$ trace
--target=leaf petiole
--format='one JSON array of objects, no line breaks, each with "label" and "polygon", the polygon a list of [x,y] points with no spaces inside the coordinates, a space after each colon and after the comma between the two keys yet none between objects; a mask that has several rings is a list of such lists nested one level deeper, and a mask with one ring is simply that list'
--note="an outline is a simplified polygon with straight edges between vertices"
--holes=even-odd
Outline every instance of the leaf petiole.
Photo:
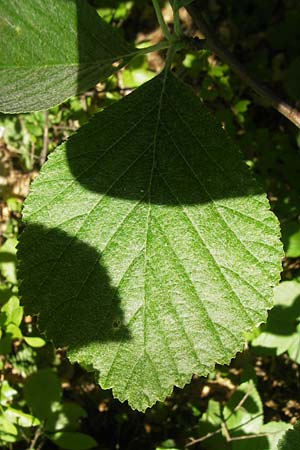
[{"label": "leaf petiole", "polygon": [[165,37],[168,41],[173,41],[174,39],[174,37],[169,30],[167,25],[162,14],[162,12],[158,0],[152,0],[152,1],[159,24],[162,30]]},{"label": "leaf petiole", "polygon": [[181,35],[183,34],[182,32],[180,20],[179,11],[179,6],[180,8],[179,1],[177,0],[173,0],[175,1],[171,4],[172,6],[174,18],[174,30],[177,37],[183,36]]},{"label": "leaf petiole", "polygon": [[146,54],[163,50],[168,49],[173,45],[170,41],[166,40],[163,40],[157,44],[145,47],[137,48],[136,47],[136,52],[135,50],[134,55]]}]

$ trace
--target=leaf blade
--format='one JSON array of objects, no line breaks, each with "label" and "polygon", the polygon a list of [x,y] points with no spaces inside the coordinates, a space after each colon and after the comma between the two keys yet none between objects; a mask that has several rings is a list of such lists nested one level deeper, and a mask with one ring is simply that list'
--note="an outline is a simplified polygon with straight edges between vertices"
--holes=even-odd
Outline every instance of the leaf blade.
[{"label": "leaf blade", "polygon": [[58,104],[79,92],[83,92],[116,71],[115,63],[132,50],[118,34],[97,15],[96,11],[84,0],[59,0],[48,5],[41,0],[36,0],[32,2],[20,2],[13,0],[8,4],[4,0],[0,0],[0,35],[1,47],[0,80],[1,84],[0,91],[0,110],[9,113],[23,112],[47,109]]},{"label": "leaf blade", "polygon": [[[277,221],[270,211],[266,198],[244,165],[239,149],[233,144],[190,90],[171,74],[163,73],[121,101],[97,115],[51,157],[40,177],[35,182],[24,212],[24,217],[30,225],[21,240],[20,254],[23,295],[31,310],[40,312],[41,325],[59,345],[69,344],[71,358],[100,371],[100,384],[105,388],[113,388],[116,396],[123,401],[127,399],[133,407],[142,410],[171,393],[174,385],[181,387],[189,381],[193,373],[205,375],[218,363],[227,363],[243,345],[243,333],[266,319],[267,308],[271,306],[272,287],[278,282],[282,252]],[[50,320],[51,311],[59,308],[61,316],[68,313],[69,323],[55,323]],[[36,277],[47,284],[37,292],[32,266],[38,267]]]}]

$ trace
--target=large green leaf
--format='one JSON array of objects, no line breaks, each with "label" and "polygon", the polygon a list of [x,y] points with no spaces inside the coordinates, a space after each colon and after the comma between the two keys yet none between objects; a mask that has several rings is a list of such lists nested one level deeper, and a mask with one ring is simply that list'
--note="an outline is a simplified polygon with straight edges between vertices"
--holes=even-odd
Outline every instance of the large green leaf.
[{"label": "large green leaf", "polygon": [[24,1],[16,0],[0,0],[0,110],[6,112],[16,112],[46,109],[60,103],[76,93],[81,92],[91,87],[104,78],[112,74],[116,69],[116,64],[130,51],[129,47],[113,29],[100,18],[95,10],[88,4],[87,0],[57,0],[53,1],[37,0]]},{"label": "large green leaf", "polygon": [[100,372],[100,384],[105,388],[112,387],[116,396],[123,401],[127,398],[133,407],[142,410],[171,393],[173,385],[182,386],[189,381],[193,373],[206,374],[218,363],[228,363],[238,350],[242,349],[244,332],[265,320],[268,308],[272,306],[272,287],[277,284],[281,267],[282,247],[280,243],[278,221],[271,212],[266,198],[243,162],[241,153],[189,88],[170,73],[155,78],[119,102],[96,115],[93,120],[54,152],[33,185],[23,214],[28,227],[21,237],[19,254],[24,302],[31,312],[39,313],[40,325],[58,345],[69,345],[70,358]]}]

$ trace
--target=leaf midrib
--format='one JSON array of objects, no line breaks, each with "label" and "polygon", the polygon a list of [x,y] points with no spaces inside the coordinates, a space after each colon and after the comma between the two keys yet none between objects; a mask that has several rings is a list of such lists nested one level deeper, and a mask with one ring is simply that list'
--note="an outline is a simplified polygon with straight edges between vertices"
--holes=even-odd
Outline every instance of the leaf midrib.
[{"label": "leaf midrib", "polygon": [[165,92],[165,88],[168,75],[168,71],[164,68],[163,76],[163,80],[157,78],[162,82],[162,86],[157,107],[157,117],[155,125],[153,140],[152,163],[149,182],[148,193],[148,209],[146,229],[145,237],[144,252],[144,296],[143,319],[143,344],[144,356],[145,358],[147,342],[146,341],[146,323],[147,313],[146,315],[147,307],[147,286],[146,288],[147,280],[147,267],[148,259],[147,255],[148,247],[149,230],[150,226],[152,209],[151,205],[152,183],[155,170],[156,162],[156,155],[158,139],[158,133],[160,126],[161,112],[163,101],[163,97]]},{"label": "leaf midrib", "polygon": [[0,70],[9,70],[22,69],[33,70],[40,69],[57,68],[66,67],[64,68],[73,67],[96,67],[100,65],[107,64],[111,64],[119,60],[123,60],[126,58],[134,57],[137,54],[138,50],[137,48],[136,50],[126,54],[118,55],[112,57],[108,59],[103,59],[99,58],[92,62],[80,62],[80,61],[72,63],[52,63],[41,65],[36,65],[34,64],[28,65],[0,66]]},{"label": "leaf midrib", "polygon": [[125,56],[113,58],[113,59],[104,60],[100,60],[96,62],[90,63],[75,63],[67,64],[63,63],[53,64],[43,65],[39,66],[35,65],[26,66],[28,65],[20,66],[0,66],[0,70],[9,70],[24,69],[31,70],[42,69],[57,68],[66,67],[64,68],[73,67],[98,67],[99,65],[106,64],[110,64],[118,60],[119,59],[126,57],[126,54]]}]

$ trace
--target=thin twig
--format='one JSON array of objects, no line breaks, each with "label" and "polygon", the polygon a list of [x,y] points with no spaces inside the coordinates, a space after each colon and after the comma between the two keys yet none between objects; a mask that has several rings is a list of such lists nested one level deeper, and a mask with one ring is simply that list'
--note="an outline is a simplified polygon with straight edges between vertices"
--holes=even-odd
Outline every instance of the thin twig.
[{"label": "thin twig", "polygon": [[42,434],[42,428],[41,426],[37,428],[34,435],[29,447],[28,446],[28,450],[34,450],[34,449],[36,446],[38,440]]},{"label": "thin twig", "polygon": [[220,428],[201,437],[193,440],[184,446],[187,448],[196,444],[204,441],[215,435],[220,433],[221,431],[222,433],[222,429],[220,426]]},{"label": "thin twig", "polygon": [[[259,438],[264,437],[269,437],[269,436],[277,434],[281,432],[281,430],[277,430],[279,431],[271,431],[266,433],[248,434],[243,435],[239,436],[230,436],[230,435],[225,437],[226,441],[229,442],[243,440]],[[186,443],[186,448],[193,446],[206,440],[223,431],[222,427],[212,432],[208,433],[204,436],[201,437],[193,440],[187,444]],[[224,423],[222,423],[222,424],[224,428]]]},{"label": "thin twig", "polygon": [[167,25],[164,19],[159,2],[158,0],[152,0],[152,1],[159,24],[162,30],[165,37],[168,41],[171,41],[173,37],[169,30]]},{"label": "thin twig", "polygon": [[264,437],[268,437],[271,435],[277,434],[282,432],[282,430],[278,430],[278,431],[271,432],[271,431],[267,433],[261,433],[245,435],[233,437],[230,438],[230,441],[235,441],[251,439],[259,438]]},{"label": "thin twig", "polygon": [[40,162],[40,166],[41,166],[45,163],[47,156],[48,152],[48,148],[49,130],[49,115],[48,111],[45,111],[45,123],[43,137],[43,147],[40,156],[39,160]]},{"label": "thin twig", "polygon": [[294,108],[289,104],[278,97],[273,91],[251,76],[246,69],[236,58],[231,52],[226,49],[218,39],[201,12],[202,5],[198,0],[196,0],[188,6],[186,8],[197,26],[206,39],[206,48],[214,53],[223,61],[230,66],[233,71],[249,86],[268,103],[290,121],[300,128],[300,112]]},{"label": "thin twig", "polygon": [[227,443],[231,441],[231,436],[229,430],[227,426],[226,421],[222,420],[222,430],[223,434],[225,437]]},{"label": "thin twig", "polygon": [[236,412],[243,406],[245,402],[252,392],[253,391],[253,387],[251,388],[250,388],[248,392],[244,395],[240,401],[229,415],[226,419],[227,422],[233,415]]},{"label": "thin twig", "polygon": [[227,442],[228,444],[231,440],[231,436],[229,430],[227,426],[226,420],[224,416],[224,408],[222,405],[221,410],[221,426],[223,435],[224,435]]}]

